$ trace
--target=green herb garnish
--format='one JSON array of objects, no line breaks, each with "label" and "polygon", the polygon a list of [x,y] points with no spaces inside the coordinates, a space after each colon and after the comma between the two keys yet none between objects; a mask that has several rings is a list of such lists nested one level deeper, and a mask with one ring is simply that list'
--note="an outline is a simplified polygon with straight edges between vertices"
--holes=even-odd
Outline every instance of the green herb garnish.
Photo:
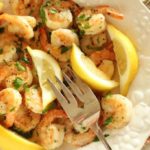
[{"label": "green herb garnish", "polygon": [[62,46],[61,49],[61,54],[65,53],[66,52],[71,48],[69,47]]},{"label": "green herb garnish", "polygon": [[112,93],[108,93],[103,97],[107,99],[112,97]]},{"label": "green herb garnish", "polygon": [[15,109],[15,107],[12,107],[10,110],[10,112],[13,112]]},{"label": "green herb garnish", "polygon": [[29,58],[23,57],[20,59],[27,64],[28,64],[31,62],[27,59]]},{"label": "green herb garnish", "polygon": [[15,64],[19,72],[20,71],[25,71],[26,69],[20,62],[16,62],[16,64]]},{"label": "green herb garnish", "polygon": [[11,66],[10,65],[4,58],[3,60],[4,64],[6,64],[7,66]]},{"label": "green herb garnish", "polygon": [[15,89],[19,89],[23,84],[24,82],[21,78],[17,77],[16,78],[13,83],[13,84],[15,88]]},{"label": "green herb garnish", "polygon": [[85,29],[89,29],[91,26],[90,27],[89,23],[85,23],[87,24],[83,24],[83,28]]},{"label": "green herb garnish", "polygon": [[77,19],[79,21],[88,21],[91,17],[92,16],[88,16],[84,14],[80,15]]},{"label": "green herb garnish", "polygon": [[50,110],[54,109],[55,107],[56,109],[56,105],[57,106],[55,102],[54,102],[50,104],[43,110],[42,114],[44,114]]},{"label": "green herb garnish", "polygon": [[84,20],[86,16],[87,15],[83,14],[81,15],[77,18],[80,22],[81,21]]},{"label": "green herb garnish", "polygon": [[45,4],[40,7],[40,16],[42,20],[42,21],[44,25],[47,19],[46,18],[45,10],[45,7],[50,6],[50,1],[47,1]]},{"label": "green herb garnish", "polygon": [[31,17],[34,12],[35,11],[34,8],[31,8],[29,15],[30,15]]},{"label": "green herb garnish", "polygon": [[90,49],[98,51],[98,50],[102,50],[102,47],[96,47],[88,45],[88,46],[85,47],[88,49]]},{"label": "green herb garnish", "polygon": [[112,124],[113,117],[112,116],[108,118],[107,118],[104,123],[104,126],[106,126],[110,124],[111,122]]},{"label": "green herb garnish", "polygon": [[16,47],[17,53],[22,53],[23,52],[21,47],[17,47],[17,49]]},{"label": "green herb garnish", "polygon": [[41,6],[40,11],[40,16],[42,20],[43,24],[45,24],[46,20],[46,16],[45,12],[44,8],[45,10],[45,6]]},{"label": "green herb garnish", "polygon": [[59,12],[55,9],[51,9],[48,11],[52,14],[55,14]]},{"label": "green herb garnish", "polygon": [[0,29],[0,33],[3,33],[5,29],[2,27]]},{"label": "green herb garnish", "polygon": [[26,82],[23,86],[25,92],[29,92],[29,87],[27,83]]},{"label": "green herb garnish", "polygon": [[3,52],[3,48],[0,48],[0,54],[4,53]]},{"label": "green herb garnish", "polygon": [[79,35],[82,36],[86,33],[85,32],[84,30],[80,30]]},{"label": "green herb garnish", "polygon": [[94,142],[98,142],[99,140],[97,136],[96,136],[94,140],[92,141]]},{"label": "green herb garnish", "polygon": [[104,134],[104,138],[105,137],[111,136],[108,134]]}]

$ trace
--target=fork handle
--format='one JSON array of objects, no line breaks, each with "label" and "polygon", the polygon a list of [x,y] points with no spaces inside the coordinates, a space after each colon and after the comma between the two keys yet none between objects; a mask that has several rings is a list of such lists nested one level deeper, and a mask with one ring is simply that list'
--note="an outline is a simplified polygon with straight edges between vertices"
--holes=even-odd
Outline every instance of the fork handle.
[{"label": "fork handle", "polygon": [[112,150],[112,149],[106,140],[104,136],[102,131],[97,122],[93,124],[89,127],[95,132],[95,133],[100,141],[102,141],[102,142],[104,145],[106,149],[107,150]]}]

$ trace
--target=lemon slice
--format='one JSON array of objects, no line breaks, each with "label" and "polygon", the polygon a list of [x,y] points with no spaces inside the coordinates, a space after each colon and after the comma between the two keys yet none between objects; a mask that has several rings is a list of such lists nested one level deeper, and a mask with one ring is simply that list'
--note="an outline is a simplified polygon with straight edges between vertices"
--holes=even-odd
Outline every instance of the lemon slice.
[{"label": "lemon slice", "polygon": [[93,88],[93,89],[102,91],[107,90],[109,90],[117,86],[118,84],[118,83],[109,79],[104,72],[97,68],[90,58],[86,57],[82,51],[74,44],[72,49],[71,56],[71,64],[73,69],[77,75]]},{"label": "lemon slice", "polygon": [[128,91],[130,85],[133,80],[134,79],[138,69],[138,58],[135,47],[134,46],[128,37],[111,25],[108,25],[107,28],[112,41],[113,41],[114,50],[117,62],[118,69],[120,78],[120,92],[122,95],[126,95]]},{"label": "lemon slice", "polygon": [[28,51],[29,53],[32,58],[35,68],[36,69],[39,80],[39,82],[42,92],[43,107],[43,111],[45,110],[52,101],[56,99],[56,97],[47,80],[49,78],[50,78],[52,82],[56,85],[56,87],[60,89],[60,87],[57,82],[55,76],[57,76],[62,82],[62,73],[59,65],[55,59],[50,55],[40,50],[32,50],[32,49],[28,47]]},{"label": "lemon slice", "polygon": [[45,149],[40,146],[25,139],[10,131],[1,126],[0,127],[0,149],[5,150],[9,150],[13,149],[18,150],[24,149],[22,150],[43,150]]}]

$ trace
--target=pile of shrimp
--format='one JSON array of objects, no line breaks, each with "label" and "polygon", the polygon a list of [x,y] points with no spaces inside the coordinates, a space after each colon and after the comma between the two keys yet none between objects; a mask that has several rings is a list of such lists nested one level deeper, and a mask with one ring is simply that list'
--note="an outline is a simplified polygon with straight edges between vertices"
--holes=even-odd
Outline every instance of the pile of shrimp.
[{"label": "pile of shrimp", "polygon": [[[10,4],[13,12],[13,14],[8,14],[4,12],[2,6],[0,9],[0,85],[0,124],[9,129],[22,135],[30,134],[29,140],[39,144],[48,150],[60,147],[64,141],[76,146],[83,146],[93,141],[96,137],[94,133],[91,129],[79,129],[74,125],[70,121],[57,100],[52,103],[53,107],[42,113],[42,100],[41,91],[35,69],[32,61],[25,47],[29,46],[34,49],[40,49],[53,56],[57,60],[60,65],[62,70],[70,63],[70,57],[71,47],[73,43],[79,46],[86,55],[94,62],[97,67],[105,72],[110,79],[115,77],[116,61],[112,42],[107,32],[107,23],[106,18],[111,17],[119,20],[123,19],[123,15],[114,9],[107,5],[100,6],[92,8],[87,8],[79,7],[77,4],[70,0],[19,0],[10,0]],[[118,94],[96,93],[102,107],[102,111],[99,122],[100,126],[104,129],[115,129],[124,127],[130,121],[132,107],[131,102],[126,98]]]}]

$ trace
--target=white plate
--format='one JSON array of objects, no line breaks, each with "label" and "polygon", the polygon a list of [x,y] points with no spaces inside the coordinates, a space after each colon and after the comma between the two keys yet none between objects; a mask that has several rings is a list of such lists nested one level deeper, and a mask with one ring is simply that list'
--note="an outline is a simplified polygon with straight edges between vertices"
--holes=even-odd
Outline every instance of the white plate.
[{"label": "white plate", "polygon": [[[149,42],[150,36],[150,14],[146,8],[142,4],[139,0],[128,0],[130,1],[124,0],[74,0],[82,5],[87,5],[92,6],[102,4],[108,4],[121,11],[125,15],[125,19],[122,21],[120,21],[110,18],[107,19],[118,28],[129,36],[134,42],[137,47],[140,63],[139,72],[130,89],[128,96],[133,103],[134,107],[134,111],[132,119],[128,126],[120,130],[106,131],[110,135],[107,139],[111,146],[113,150],[141,150],[146,140],[150,134],[150,77],[150,40]],[[77,150],[105,150],[101,142],[96,142],[79,149]],[[73,148],[71,147],[66,146],[61,148],[61,150],[73,150]],[[146,150],[150,149],[149,145]],[[4,0],[5,2],[8,0]]]},{"label": "white plate", "polygon": [[[140,61],[138,74],[132,85],[128,94],[128,98],[130,98],[133,103],[134,107],[134,111],[132,119],[128,126],[119,130],[105,131],[110,135],[107,139],[111,146],[113,150],[141,150],[146,140],[150,134],[150,40],[149,42],[150,36],[150,14],[149,10],[145,7],[141,1],[137,0],[129,0],[131,1],[123,0],[74,0],[82,5],[94,6],[100,4],[108,4],[121,11],[125,15],[125,19],[122,21],[118,21],[109,17],[108,20],[118,28],[129,36],[134,42],[137,47],[139,57],[139,61]],[[101,142],[96,142],[79,149],[77,150],[105,150]],[[70,150],[72,148],[61,148],[66,150]],[[149,145],[146,150],[150,149]]]}]

